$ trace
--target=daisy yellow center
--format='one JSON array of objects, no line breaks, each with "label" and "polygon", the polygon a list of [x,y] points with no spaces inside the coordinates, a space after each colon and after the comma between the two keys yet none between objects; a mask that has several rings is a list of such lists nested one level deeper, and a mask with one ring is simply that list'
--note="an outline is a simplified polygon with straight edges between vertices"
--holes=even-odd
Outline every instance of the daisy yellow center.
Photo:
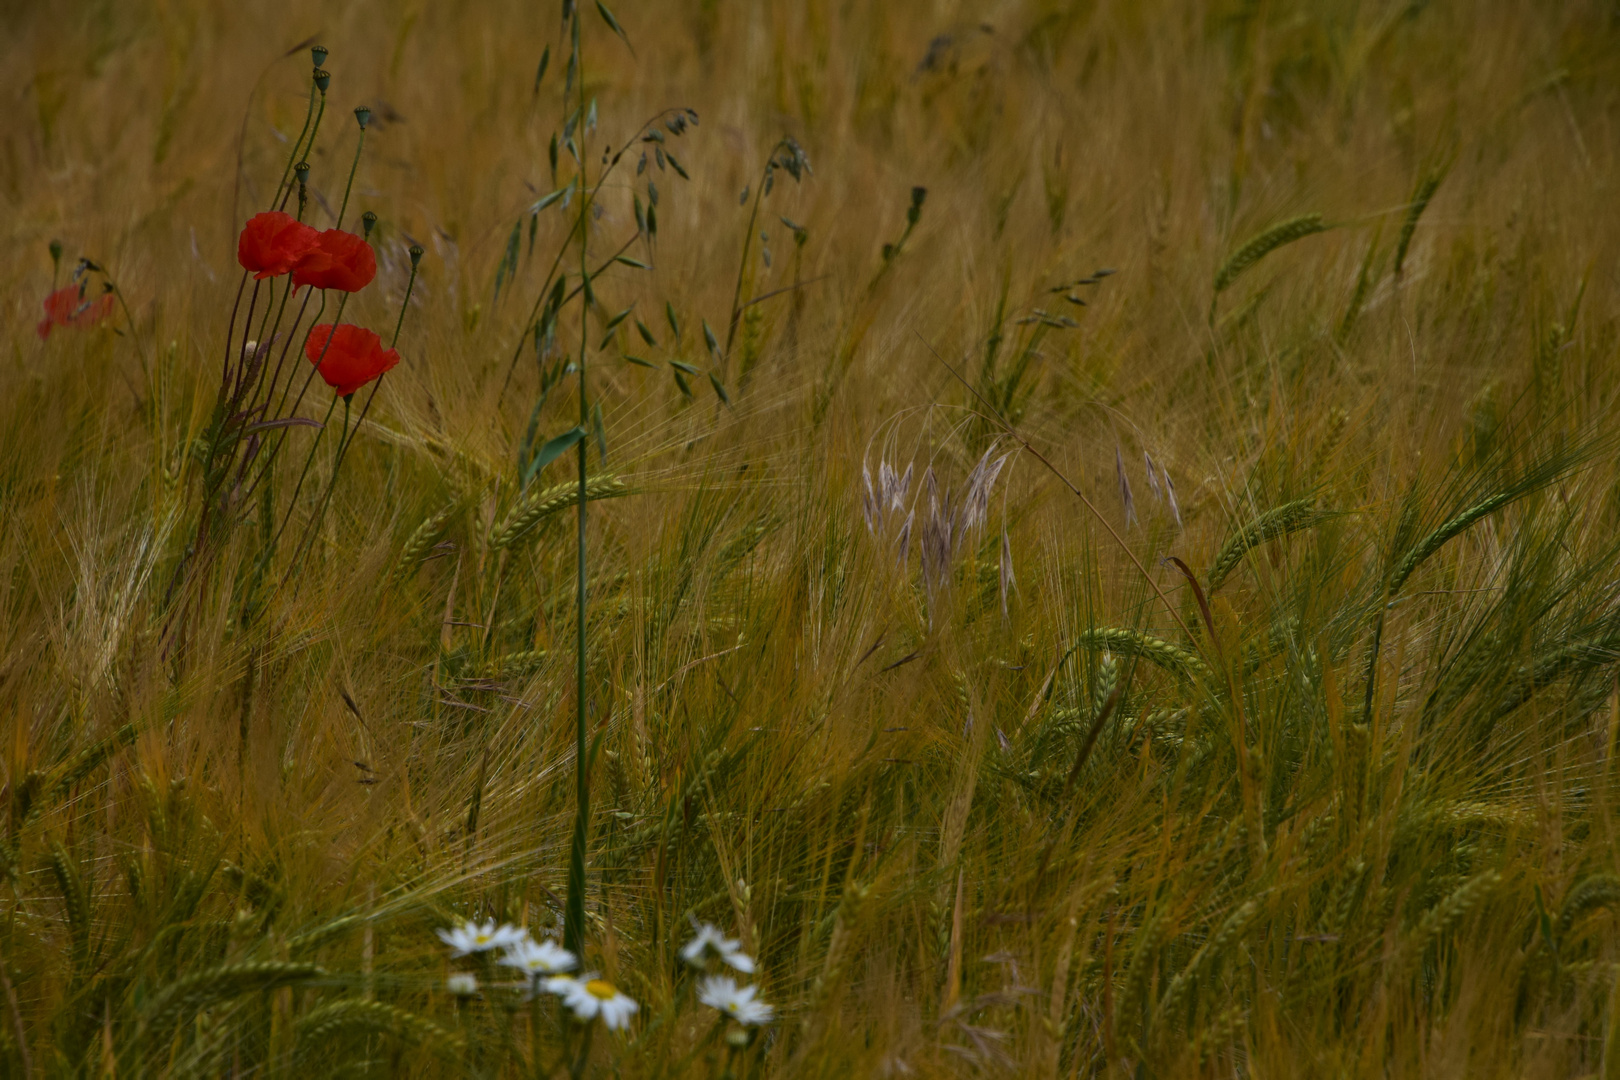
[{"label": "daisy yellow center", "polygon": [[616,988],[610,983],[603,980],[591,980],[585,984],[586,991],[593,996],[602,1000],[609,1000],[615,997],[617,993]]},{"label": "daisy yellow center", "polygon": [[480,934],[475,935],[475,942],[479,944],[483,944],[488,942],[492,939],[492,935],[488,935],[480,933]]}]

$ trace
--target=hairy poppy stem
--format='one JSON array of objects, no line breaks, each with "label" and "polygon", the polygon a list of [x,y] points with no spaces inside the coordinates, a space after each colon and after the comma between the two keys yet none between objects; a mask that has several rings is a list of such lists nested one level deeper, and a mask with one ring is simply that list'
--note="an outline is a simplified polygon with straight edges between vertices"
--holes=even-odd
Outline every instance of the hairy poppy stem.
[{"label": "hairy poppy stem", "polygon": [[[299,149],[306,135],[310,133],[311,120],[313,116],[318,86],[314,76],[312,76],[309,99],[304,125],[294,143],[282,176],[278,184],[277,190],[271,201],[272,208],[280,201],[284,204],[281,191],[288,186],[288,179],[294,163],[299,159]],[[321,98],[323,110],[325,96],[323,91]]]},{"label": "hairy poppy stem", "polygon": [[277,547],[296,507],[296,501],[310,468],[322,437],[338,399],[334,396],[310,449],[303,467],[289,500],[289,505],[281,523],[270,545],[272,549]]},{"label": "hairy poppy stem", "polygon": [[366,129],[362,126],[343,199],[334,228],[341,228],[350,194],[365,141]]}]

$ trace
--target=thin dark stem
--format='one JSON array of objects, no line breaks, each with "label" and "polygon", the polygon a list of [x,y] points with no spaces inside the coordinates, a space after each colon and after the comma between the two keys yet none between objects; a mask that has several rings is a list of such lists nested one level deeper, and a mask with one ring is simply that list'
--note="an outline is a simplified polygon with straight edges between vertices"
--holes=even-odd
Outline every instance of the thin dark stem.
[{"label": "thin dark stem", "polygon": [[[324,115],[326,96],[324,91],[321,96],[320,105],[315,118],[313,128],[310,132],[308,141],[302,150],[306,155],[312,148]],[[285,190],[280,196],[280,202],[275,209],[284,210],[287,202],[292,196],[295,186],[284,178]],[[294,152],[296,156],[299,148],[295,145]]]},{"label": "thin dark stem", "polygon": [[[306,135],[310,133],[311,120],[314,113],[315,101],[319,86],[312,73],[310,95],[303,127],[293,145],[275,194],[272,198],[273,207],[281,197],[283,188],[287,186],[289,176],[298,159],[300,147]],[[324,110],[324,92],[321,97]]]},{"label": "thin dark stem", "polygon": [[346,186],[344,196],[334,228],[341,228],[343,219],[345,215],[354,179],[365,141],[366,129],[362,126],[360,133],[355,154]]},{"label": "thin dark stem", "polygon": [[[576,815],[571,847],[564,925],[565,947],[583,958],[589,802],[587,727],[587,439],[582,438],[577,445],[577,475],[578,483],[576,573]],[[581,429],[589,425],[587,362],[590,304],[588,250],[590,197],[587,193],[585,155],[580,156],[577,182],[579,192],[578,227],[580,248],[581,316],[578,379]],[[589,1028],[574,1072],[577,1077],[589,1051]],[[580,70],[580,109],[584,108],[583,70]]]},{"label": "thin dark stem", "polygon": [[335,395],[307,456],[297,482],[289,499],[289,506],[270,546],[273,550],[277,546],[296,508],[296,501],[313,461],[320,442],[338,399]]},{"label": "thin dark stem", "polygon": [[769,175],[777,150],[782,146],[780,140],[772,149],[756,190],[747,230],[730,312],[727,336],[722,358],[721,378],[726,378],[730,354],[741,315],[741,293],[751,252],[751,244],[759,209],[765,194],[765,177]]}]

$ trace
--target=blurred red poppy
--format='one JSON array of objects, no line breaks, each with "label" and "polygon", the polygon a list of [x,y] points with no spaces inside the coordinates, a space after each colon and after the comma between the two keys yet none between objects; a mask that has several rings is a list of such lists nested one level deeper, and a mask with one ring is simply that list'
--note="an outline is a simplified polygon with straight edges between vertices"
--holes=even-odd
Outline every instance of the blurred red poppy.
[{"label": "blurred red poppy", "polygon": [[256,280],[289,273],[298,262],[318,246],[320,233],[279,210],[257,214],[248,221],[239,238],[238,255],[240,265],[254,273]]},{"label": "blurred red poppy", "polygon": [[110,291],[92,299],[86,299],[78,285],[70,285],[50,294],[43,302],[46,317],[37,325],[37,332],[42,339],[47,338],[51,330],[57,326],[79,328],[90,326],[106,317],[113,309],[114,299]]},{"label": "blurred red poppy", "polygon": [[340,324],[334,329],[332,324],[321,324],[313,328],[305,346],[306,355],[312,363],[317,363],[320,375],[340,396],[349,397],[361,387],[394,367],[401,359],[395,349],[382,350],[379,336],[372,331],[350,324]]},{"label": "blurred red poppy", "polygon": [[354,234],[331,228],[319,234],[317,246],[302,257],[293,269],[293,283],[295,287],[309,286],[353,293],[369,284],[377,274],[375,253],[369,244]]}]

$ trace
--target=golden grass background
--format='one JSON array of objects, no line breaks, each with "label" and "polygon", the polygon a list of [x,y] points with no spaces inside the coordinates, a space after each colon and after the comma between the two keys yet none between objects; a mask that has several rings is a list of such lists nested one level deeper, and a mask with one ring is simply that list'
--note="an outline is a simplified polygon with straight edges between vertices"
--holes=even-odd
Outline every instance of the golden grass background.
[{"label": "golden grass background", "polygon": [[[728,407],[604,350],[590,361],[606,412],[610,470],[636,492],[593,508],[592,722],[604,741],[594,774],[590,961],[643,1002],[633,1034],[596,1043],[600,1075],[717,1075],[727,1062],[675,972],[688,912],[733,929],[757,955],[780,1022],[733,1067],[761,1075],[1618,1075],[1612,755],[1617,731],[1615,382],[1620,253],[1615,197],[1620,18],[1596,3],[622,3],[634,56],[588,11],[585,79],[609,142],[666,105],[696,108],[702,124],[677,143],[691,183],[658,172],[660,229],[649,273],[617,272],[597,287],[609,311],[634,303],[661,343],[620,347],[708,369],[700,321],[723,332],[748,217],[738,198],[784,133],[800,140],[815,172],[766,201],[771,267],[751,258],[745,296],[805,283],[756,307],[749,378],[731,358]],[[10,1075],[512,1074],[529,1034],[495,999],[457,1007],[432,928],[474,913],[554,927],[572,805],[570,512],[504,551],[488,541],[515,501],[515,459],[537,388],[532,352],[500,393],[533,291],[566,226],[553,209],[498,302],[493,281],[511,229],[552,182],[545,147],[561,123],[556,9],[522,4],[6,4],[0,174],[6,355],[0,362],[0,775],[7,817],[0,896],[0,1060]],[[345,468],[318,542],[254,628],[236,619],[254,529],[232,540],[180,652],[166,646],[164,596],[197,510],[189,446],[206,420],[232,292],[235,230],[268,199],[305,102],[309,34],[331,49],[332,109],[312,160],[316,203],[340,198],[360,102],[376,111],[350,209],[377,211],[380,276],[345,316],[384,331],[398,312],[412,240],[428,251],[392,373]],[[956,490],[999,430],[929,347],[990,394],[1029,340],[1037,307],[1079,324],[1041,337],[1009,419],[1095,503],[1174,606],[1169,613],[1101,523],[1027,452],[1013,458],[933,595],[918,570],[925,496],[904,566],[863,522],[861,467],[913,463]],[[108,266],[135,323],[35,337],[53,239]],[[1231,536],[1300,499],[1328,514],[1249,549],[1203,615],[1171,555],[1203,577]],[[1393,608],[1381,589],[1416,539],[1499,490],[1515,498],[1428,557]],[[1252,235],[1311,211],[1332,228],[1266,254],[1210,307],[1217,268]],[[1144,658],[1080,647],[1097,627],[1150,633],[1211,666],[1190,681]],[[627,185],[609,185],[592,252],[634,233]],[[400,563],[413,531],[449,506],[432,560]],[[1397,276],[1394,255],[1415,191],[1439,177]],[[1149,488],[1144,451],[1173,478],[1183,526]],[[1111,686],[1126,688],[1070,786],[1066,782]],[[885,271],[914,185],[928,188],[918,227]],[[1051,288],[1113,268],[1073,306]],[[1115,449],[1134,491],[1135,524],[1120,505]],[[1017,584],[1002,609],[1003,526]],[[278,989],[272,964],[320,965]],[[554,433],[576,407],[559,396],[543,415]],[[1362,699],[1381,609],[1372,710]],[[782,214],[809,230],[799,262]]]}]

